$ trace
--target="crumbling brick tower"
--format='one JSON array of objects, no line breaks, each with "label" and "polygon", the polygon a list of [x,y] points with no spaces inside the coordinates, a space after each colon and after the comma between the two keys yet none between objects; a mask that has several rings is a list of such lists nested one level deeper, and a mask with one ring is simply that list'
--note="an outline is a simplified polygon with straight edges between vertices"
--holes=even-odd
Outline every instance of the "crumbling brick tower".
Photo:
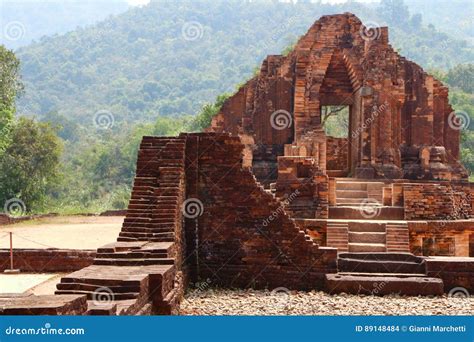
[{"label": "crumbling brick tower", "polygon": [[[268,185],[277,179],[277,156],[286,155],[284,145],[291,144],[296,148],[309,135],[327,137],[327,152],[312,153],[320,156],[318,163],[321,169],[338,176],[351,176],[356,178],[427,179],[459,180],[468,177],[466,172],[459,162],[459,148],[460,134],[453,111],[448,102],[448,89],[432,76],[423,71],[421,67],[399,55],[388,42],[388,27],[367,28],[354,14],[346,13],[341,15],[324,16],[313,24],[307,33],[300,38],[292,52],[286,56],[278,55],[268,56],[264,61],[258,75],[249,80],[238,92],[225,103],[221,111],[213,120],[210,131],[227,132],[240,136],[246,146],[245,163],[253,168],[253,172],[262,183]],[[349,105],[349,127],[347,139],[342,142],[326,136],[321,128],[321,112],[322,106]],[[334,174],[334,150],[336,146],[345,168]]]}]

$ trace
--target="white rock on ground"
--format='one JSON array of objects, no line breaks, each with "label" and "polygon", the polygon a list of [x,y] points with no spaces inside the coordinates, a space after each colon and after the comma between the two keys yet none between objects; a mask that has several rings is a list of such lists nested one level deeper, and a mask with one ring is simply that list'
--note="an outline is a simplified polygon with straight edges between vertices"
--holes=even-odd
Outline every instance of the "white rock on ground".
[{"label": "white rock on ground", "polygon": [[446,296],[438,297],[422,297],[388,296],[382,297],[344,294],[332,295],[322,292],[282,291],[277,293],[267,290],[232,290],[212,289],[200,290],[189,290],[181,304],[180,315],[472,315],[474,311],[474,297],[466,298],[455,298]]}]

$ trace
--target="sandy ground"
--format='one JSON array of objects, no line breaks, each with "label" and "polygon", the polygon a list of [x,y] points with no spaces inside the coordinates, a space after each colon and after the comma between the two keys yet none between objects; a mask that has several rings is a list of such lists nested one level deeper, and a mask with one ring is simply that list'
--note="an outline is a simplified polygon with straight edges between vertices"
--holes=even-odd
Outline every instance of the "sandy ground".
[{"label": "sandy ground", "polygon": [[51,286],[52,283],[54,288],[58,281],[59,282],[61,274],[0,274],[0,293],[22,293],[27,291],[32,292],[36,294],[51,294],[55,291]]},{"label": "sandy ground", "polygon": [[9,248],[9,237],[8,232],[13,232],[13,244],[14,248],[59,248],[82,249],[94,249],[111,242],[115,241],[119,233],[124,217],[120,216],[66,216],[62,217],[56,217],[27,221],[12,225],[0,226],[0,248]]},{"label": "sandy ground", "polygon": [[382,297],[370,296],[358,296],[345,294],[335,295],[330,295],[326,293],[313,291],[309,292],[293,291],[284,292],[245,290],[229,290],[211,289],[201,290],[197,289],[188,292],[180,308],[180,315],[474,315],[474,296],[463,298],[455,298],[446,296],[438,297],[421,297],[387,296]]}]

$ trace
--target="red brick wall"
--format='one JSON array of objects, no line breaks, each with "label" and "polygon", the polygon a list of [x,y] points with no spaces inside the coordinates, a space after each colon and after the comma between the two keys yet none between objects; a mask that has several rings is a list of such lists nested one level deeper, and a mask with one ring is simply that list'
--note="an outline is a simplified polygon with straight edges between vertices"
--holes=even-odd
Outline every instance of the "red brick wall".
[{"label": "red brick wall", "polygon": [[348,167],[348,138],[337,138],[329,136],[327,138],[327,151],[326,156],[327,170],[346,170]]},{"label": "red brick wall", "polygon": [[471,196],[470,191],[468,187],[464,188],[460,187],[455,188],[448,184],[446,185],[430,183],[404,184],[403,191],[405,214],[405,219],[409,220],[424,219],[466,219],[472,217]]},{"label": "red brick wall", "polygon": [[[193,220],[186,220],[187,242],[194,241],[198,252],[194,257],[192,267],[202,279],[210,279],[212,285],[261,288],[282,286],[297,289],[322,288],[325,273],[336,273],[336,249],[321,248],[312,242],[310,237],[298,228],[281,207],[281,203],[259,186],[251,172],[241,167],[242,145],[237,137],[230,137],[223,134],[215,135],[197,134],[190,137],[196,137],[188,140],[188,152],[191,146],[198,151],[193,155],[200,157],[196,160],[190,160],[190,154],[186,155],[187,165],[199,165],[197,173],[195,168],[187,168],[188,190],[187,198],[196,197],[203,203],[203,213],[198,219],[198,227]],[[194,232],[198,231],[197,242]],[[189,184],[195,184],[194,191]]]},{"label": "red brick wall", "polygon": [[456,287],[464,287],[471,295],[474,291],[474,261],[467,258],[460,258],[456,260],[440,258],[428,258],[426,262],[427,275],[430,277],[438,277],[443,279],[444,287],[446,292]]}]

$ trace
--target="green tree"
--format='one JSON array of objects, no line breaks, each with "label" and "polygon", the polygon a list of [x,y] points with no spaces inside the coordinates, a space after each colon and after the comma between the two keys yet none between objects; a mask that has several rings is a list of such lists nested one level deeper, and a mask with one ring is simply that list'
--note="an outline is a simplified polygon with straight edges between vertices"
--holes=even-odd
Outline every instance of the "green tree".
[{"label": "green tree", "polygon": [[7,146],[10,135],[11,124],[15,113],[15,100],[17,95],[22,88],[21,82],[19,80],[19,61],[13,52],[0,45],[0,156]]},{"label": "green tree", "polygon": [[467,93],[474,93],[474,64],[461,64],[449,70],[447,74],[447,81],[451,86],[457,87],[461,89]]},{"label": "green tree", "polygon": [[47,193],[55,188],[60,174],[59,166],[62,149],[62,142],[57,136],[55,131],[50,124],[44,123],[38,123],[31,119],[21,118],[12,125],[11,134],[11,143],[6,149],[0,160],[0,203],[5,203],[9,198],[20,198],[25,204],[28,212],[40,208],[44,202]]},{"label": "green tree", "polygon": [[192,124],[190,129],[194,130],[201,131],[210,126],[213,116],[217,115],[225,101],[232,95],[228,93],[223,94],[219,95],[214,103],[208,103],[204,105]]}]

